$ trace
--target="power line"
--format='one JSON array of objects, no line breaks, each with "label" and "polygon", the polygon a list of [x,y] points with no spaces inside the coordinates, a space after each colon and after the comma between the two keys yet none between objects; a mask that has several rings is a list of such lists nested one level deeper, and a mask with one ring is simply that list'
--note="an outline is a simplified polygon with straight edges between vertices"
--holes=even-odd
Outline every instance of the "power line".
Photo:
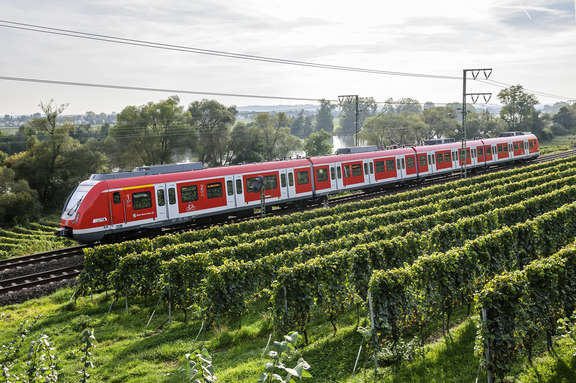
[{"label": "power line", "polygon": [[[24,77],[0,76],[0,80],[47,84],[56,85],[77,86],[99,88],[104,88],[124,90],[129,90],[155,92],[178,94],[178,93],[208,96],[214,96],[235,97],[244,98],[265,99],[288,100],[299,101],[307,101],[318,102],[325,99],[317,98],[294,97],[284,96],[270,96],[250,94],[215,92],[160,88],[140,87],[109,84],[104,84],[81,82],[77,82],[41,79]],[[325,101],[337,102],[337,100],[327,100]]]},{"label": "power line", "polygon": [[324,69],[356,72],[385,75],[411,77],[456,80],[461,80],[456,76],[440,75],[432,74],[408,72],[393,71],[318,63],[298,60],[294,60],[224,51],[170,44],[160,43],[151,41],[125,38],[107,35],[90,33],[78,31],[10,21],[0,19],[0,27],[23,30],[41,33],[71,37],[92,40],[128,45],[184,52],[223,57],[246,60],[291,65]]},{"label": "power line", "polygon": [[[265,99],[300,101],[318,102],[323,101],[338,103],[337,99],[317,98],[303,97],[275,96],[251,94],[217,92],[189,90],[162,88],[157,88],[134,86],[80,82],[76,82],[57,80],[42,79],[25,77],[5,76],[0,76],[0,80],[57,85],[76,86],[99,88],[105,88],[121,90],[127,90],[157,92],[176,94],[188,94],[208,96],[216,96],[231,97]],[[376,104],[408,105],[413,103],[409,101],[376,101]],[[452,104],[448,102],[440,103],[442,102],[433,103],[436,105],[445,105]],[[423,103],[418,104],[423,105]]]},{"label": "power line", "polygon": [[[299,66],[322,69],[357,72],[373,74],[397,76],[440,79],[461,80],[458,76],[441,75],[409,72],[403,72],[346,66],[326,64],[297,60],[293,60],[232,52],[161,43],[151,41],[126,38],[100,34],[90,33],[66,29],[43,26],[34,24],[23,23],[0,19],[0,27],[29,31],[47,34],[56,35],[128,45],[192,53],[238,59]],[[571,98],[549,93],[525,88],[528,91],[546,97],[561,99],[571,99]],[[490,85],[502,87],[508,87],[514,85],[492,80],[473,79],[477,81],[486,83]]]},{"label": "power line", "polygon": [[[522,88],[525,90],[531,93],[545,97],[553,98],[563,100],[567,100],[571,98],[569,97],[554,94],[540,91],[527,88]],[[488,79],[490,80],[479,80],[479,81],[484,83],[490,85],[502,88],[507,88],[515,85],[516,84],[512,84],[494,80]]]}]

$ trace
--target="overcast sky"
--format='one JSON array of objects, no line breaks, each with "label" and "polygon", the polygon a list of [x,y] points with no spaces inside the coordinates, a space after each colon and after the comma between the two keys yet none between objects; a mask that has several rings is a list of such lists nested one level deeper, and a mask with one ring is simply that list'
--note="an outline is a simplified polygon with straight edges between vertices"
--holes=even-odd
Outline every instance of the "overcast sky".
[{"label": "overcast sky", "polygon": [[[166,43],[315,62],[387,70],[461,76],[463,67],[494,67],[493,79],[576,99],[576,27],[575,0],[553,1],[537,0],[523,1],[461,0],[411,1],[227,0],[3,0],[0,4],[0,19]],[[357,94],[383,101],[389,98],[413,97],[421,101],[448,102],[461,100],[462,81],[399,77],[325,70],[255,62],[91,41],[4,28],[0,28],[0,75],[177,89],[333,99],[342,94]],[[165,98],[170,94],[18,83],[0,80],[0,114],[24,114],[36,112],[39,101],[53,98],[59,103],[69,103],[68,113],[120,111],[125,105],[138,105]],[[240,105],[287,104],[291,102],[214,97],[223,103]],[[495,87],[474,83],[469,91],[499,91]],[[202,97],[180,96],[185,104]],[[543,102],[555,102],[554,98],[538,97]]]}]

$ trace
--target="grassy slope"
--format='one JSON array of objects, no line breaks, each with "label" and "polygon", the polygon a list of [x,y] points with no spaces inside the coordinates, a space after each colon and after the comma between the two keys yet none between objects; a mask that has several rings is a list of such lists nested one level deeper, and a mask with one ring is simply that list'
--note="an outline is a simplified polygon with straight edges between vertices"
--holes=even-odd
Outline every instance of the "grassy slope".
[{"label": "grassy slope", "polygon": [[0,254],[0,259],[4,258],[54,250],[55,249],[76,245],[76,242],[65,238],[55,236],[54,233],[59,227],[59,218],[56,216],[50,216],[28,224],[5,227],[0,227],[0,250],[3,250]]},{"label": "grassy slope", "polygon": [[[166,325],[167,313],[161,308],[154,318],[148,331],[143,330],[152,310],[132,303],[126,313],[123,303],[116,303],[111,313],[107,313],[111,301],[102,295],[79,300],[77,305],[70,303],[71,289],[64,289],[50,296],[18,305],[2,308],[0,318],[0,344],[7,343],[21,321],[39,315],[43,315],[32,331],[31,338],[42,333],[50,335],[59,353],[63,368],[62,382],[73,382],[77,380],[75,372],[79,367],[79,334],[85,326],[93,326],[98,343],[94,355],[97,368],[93,373],[93,382],[181,382],[185,380],[184,354],[206,346],[213,356],[219,382],[255,382],[267,361],[261,355],[270,333],[270,321],[262,311],[258,310],[243,319],[241,330],[225,329],[204,333],[194,342],[202,323],[192,320],[186,325],[180,312],[171,326]],[[451,339],[438,337],[438,341],[428,345],[424,357],[398,367],[379,369],[379,382],[473,382],[478,372],[478,360],[474,355],[474,340],[476,333],[477,317],[471,317],[453,328]],[[358,366],[368,366],[366,371],[360,370],[354,378],[351,374],[361,338],[355,330],[354,315],[339,319],[337,336],[332,336],[330,324],[316,317],[309,331],[310,344],[300,349],[304,358],[311,364],[313,377],[309,382],[337,382],[358,383],[372,379],[371,362],[363,352]],[[561,339],[556,349],[560,359],[545,354],[534,361],[534,367],[529,367],[525,361],[520,361],[515,371],[519,382],[527,383],[546,382],[573,382],[576,376],[576,360],[573,356],[575,346],[566,339]],[[479,381],[485,381],[485,375],[481,372]]]}]

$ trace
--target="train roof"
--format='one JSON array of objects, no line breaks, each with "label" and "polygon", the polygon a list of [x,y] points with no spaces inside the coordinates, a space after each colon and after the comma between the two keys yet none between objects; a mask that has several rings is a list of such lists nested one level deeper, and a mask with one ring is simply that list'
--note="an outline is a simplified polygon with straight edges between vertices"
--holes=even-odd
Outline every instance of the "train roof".
[{"label": "train roof", "polygon": [[236,165],[196,170],[189,172],[167,173],[168,174],[150,175],[130,178],[112,179],[107,180],[108,184],[110,188],[127,187],[150,184],[177,182],[188,179],[192,176],[196,179],[201,179],[218,177],[222,177],[239,174],[254,173],[265,171],[270,171],[280,169],[305,167],[311,164],[305,159],[295,159],[297,160],[277,161],[240,165]]},{"label": "train roof", "polygon": [[333,155],[325,156],[311,157],[310,160],[313,164],[322,164],[338,162],[360,160],[370,158],[379,158],[389,156],[408,154],[415,153],[411,147],[406,147],[408,148],[403,148],[387,150],[376,151],[360,153]]}]

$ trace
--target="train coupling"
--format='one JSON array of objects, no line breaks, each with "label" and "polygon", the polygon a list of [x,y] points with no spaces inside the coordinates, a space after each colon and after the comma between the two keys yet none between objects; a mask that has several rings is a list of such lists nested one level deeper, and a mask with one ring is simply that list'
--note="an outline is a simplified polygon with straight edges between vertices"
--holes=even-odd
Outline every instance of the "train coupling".
[{"label": "train coupling", "polygon": [[57,236],[62,237],[73,239],[72,228],[70,227],[63,227],[57,230],[56,230],[54,234]]}]

